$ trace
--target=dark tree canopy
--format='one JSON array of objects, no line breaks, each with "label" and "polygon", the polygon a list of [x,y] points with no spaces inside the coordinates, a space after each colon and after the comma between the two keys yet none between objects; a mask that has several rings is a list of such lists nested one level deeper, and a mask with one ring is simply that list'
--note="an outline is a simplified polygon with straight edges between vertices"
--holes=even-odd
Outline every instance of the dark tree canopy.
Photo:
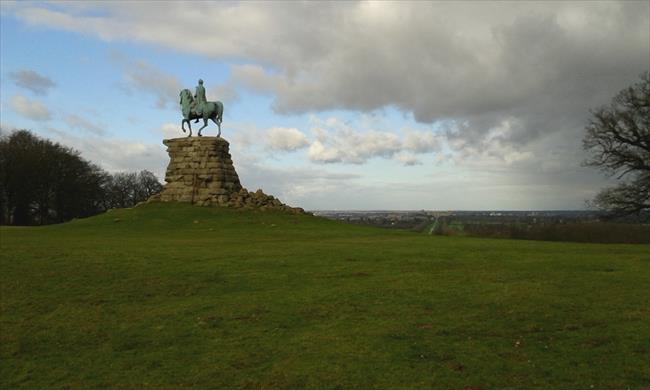
[{"label": "dark tree canopy", "polygon": [[602,107],[594,111],[583,142],[584,148],[591,153],[591,158],[587,161],[587,165],[599,167],[609,175],[614,175],[625,181],[615,187],[605,189],[597,195],[593,202],[595,206],[608,212],[612,216],[622,216],[634,214],[647,216],[650,209],[650,72],[645,72],[641,77],[641,81],[619,92],[608,107]]},{"label": "dark tree canopy", "polygon": [[83,217],[95,214],[101,211],[101,200],[103,196],[102,186],[104,175],[100,168],[81,158],[77,152],[59,144],[40,138],[25,130],[20,130],[0,139],[0,194],[1,204],[0,213],[2,222],[20,225],[60,222],[76,217]]},{"label": "dark tree canopy", "polygon": [[109,174],[97,166],[80,157],[77,151],[38,137],[25,129],[0,137],[0,224],[30,225],[63,222],[75,218],[91,216],[112,208],[131,207],[161,190],[162,186],[151,172]]}]

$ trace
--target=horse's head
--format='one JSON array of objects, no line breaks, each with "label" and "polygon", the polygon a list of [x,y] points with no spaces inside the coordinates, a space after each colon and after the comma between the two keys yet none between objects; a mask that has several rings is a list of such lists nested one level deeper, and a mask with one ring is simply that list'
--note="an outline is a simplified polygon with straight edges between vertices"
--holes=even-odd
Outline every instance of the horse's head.
[{"label": "horse's head", "polygon": [[191,103],[193,101],[193,97],[190,90],[188,89],[184,89],[180,91],[180,102],[182,105],[183,101],[183,100],[187,100]]}]

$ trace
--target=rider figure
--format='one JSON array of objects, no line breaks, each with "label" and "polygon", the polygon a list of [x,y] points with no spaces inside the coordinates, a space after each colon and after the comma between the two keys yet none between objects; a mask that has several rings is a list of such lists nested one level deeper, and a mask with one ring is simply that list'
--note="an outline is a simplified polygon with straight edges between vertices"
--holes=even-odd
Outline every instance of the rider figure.
[{"label": "rider figure", "polygon": [[[199,78],[194,97],[195,99],[195,110],[198,117],[203,117],[203,112],[204,106],[207,102],[205,89],[203,85],[203,80]],[[196,118],[195,123],[200,119]]]}]

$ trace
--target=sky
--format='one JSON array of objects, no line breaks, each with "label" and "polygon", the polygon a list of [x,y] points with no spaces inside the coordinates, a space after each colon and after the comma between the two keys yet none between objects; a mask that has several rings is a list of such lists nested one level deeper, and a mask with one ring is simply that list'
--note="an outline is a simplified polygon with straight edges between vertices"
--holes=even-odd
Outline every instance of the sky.
[{"label": "sky", "polygon": [[[620,90],[640,80],[640,74],[650,69],[650,1],[506,2],[279,2],[170,2],[2,2],[0,6],[0,123],[2,135],[21,128],[80,151],[82,157],[111,172],[150,170],[163,180],[168,158],[162,139],[182,137],[179,92],[186,87],[193,92],[199,78],[203,79],[208,99],[224,102],[222,137],[229,141],[232,158],[243,185],[253,191],[259,188],[288,204],[311,210],[357,209],[432,210],[536,210],[585,209],[585,201],[614,181],[592,167],[584,167],[582,140],[593,109],[609,104]],[[215,125],[204,128],[204,135],[217,135]]]}]

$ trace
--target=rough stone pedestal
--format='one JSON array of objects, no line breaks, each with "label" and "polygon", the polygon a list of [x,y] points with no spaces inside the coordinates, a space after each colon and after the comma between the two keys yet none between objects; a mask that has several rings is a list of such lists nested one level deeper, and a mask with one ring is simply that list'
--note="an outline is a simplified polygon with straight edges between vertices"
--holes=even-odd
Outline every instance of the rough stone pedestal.
[{"label": "rough stone pedestal", "polygon": [[167,202],[173,201],[184,202],[205,206],[215,205],[239,208],[277,209],[298,212],[305,212],[300,208],[294,208],[287,206],[272,196],[266,195],[260,189],[253,193],[242,187],[234,167],[229,150],[229,143],[221,137],[189,137],[163,140],[163,144],[167,146],[170,159],[165,178],[166,183],[161,193],[153,197],[149,200]]},{"label": "rough stone pedestal", "polygon": [[239,192],[242,188],[229,153],[229,143],[224,139],[217,137],[189,137],[164,140],[163,144],[167,146],[170,159],[165,178],[166,184],[160,195],[160,200],[164,202],[171,201],[188,202],[194,204],[228,204],[230,194]]}]

